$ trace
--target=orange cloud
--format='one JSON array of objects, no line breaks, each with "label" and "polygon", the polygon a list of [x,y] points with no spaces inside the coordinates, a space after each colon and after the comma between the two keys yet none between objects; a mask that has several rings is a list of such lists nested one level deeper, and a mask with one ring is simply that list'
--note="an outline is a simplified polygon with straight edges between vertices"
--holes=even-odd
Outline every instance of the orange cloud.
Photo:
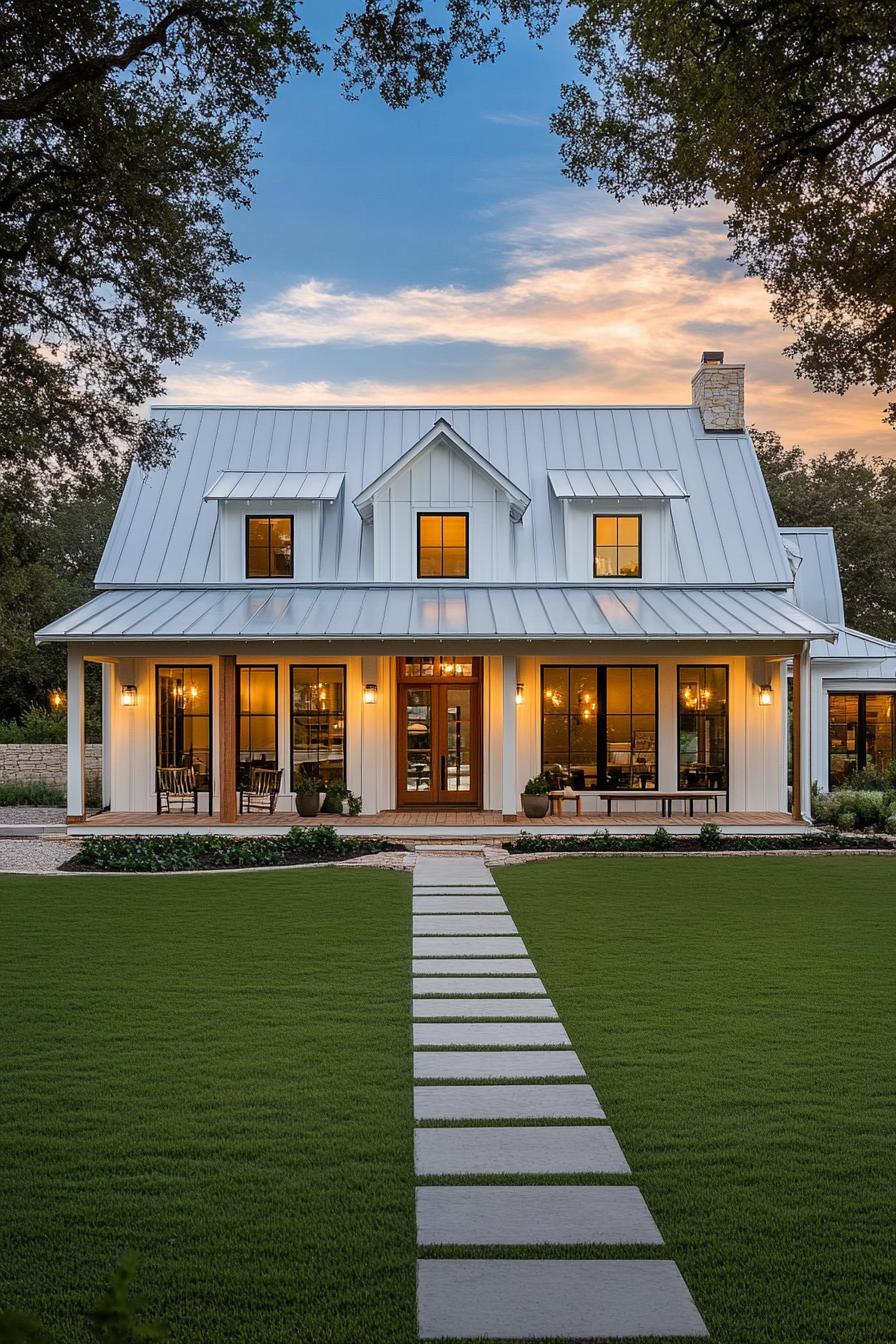
[{"label": "orange cloud", "polygon": [[[793,365],[779,353],[787,337],[770,317],[763,285],[726,262],[727,246],[720,206],[677,216],[631,204],[610,206],[594,197],[563,195],[502,208],[488,241],[501,247],[504,271],[496,283],[478,288],[457,286],[399,287],[382,293],[344,288],[315,277],[290,286],[270,302],[247,311],[235,330],[248,346],[266,348],[432,346],[474,342],[502,350],[554,352],[545,377],[532,376],[530,357],[524,373],[490,376],[479,367],[445,381],[362,379],[272,383],[250,368],[187,367],[170,378],[170,392],[192,401],[432,404],[495,403],[681,403],[690,400],[689,380],[703,348],[723,348],[730,359],[747,363],[748,418],[815,453],[853,444],[868,452],[896,453],[896,436],[881,423],[882,404],[861,390],[842,398],[819,395],[794,375]],[[556,373],[558,351],[567,355],[563,374]]]}]

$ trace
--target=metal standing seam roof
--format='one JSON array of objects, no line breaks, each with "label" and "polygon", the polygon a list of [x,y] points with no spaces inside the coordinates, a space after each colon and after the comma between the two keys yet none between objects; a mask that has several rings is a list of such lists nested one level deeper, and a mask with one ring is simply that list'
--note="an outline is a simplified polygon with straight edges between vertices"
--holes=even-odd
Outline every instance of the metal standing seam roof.
[{"label": "metal standing seam roof", "polygon": [[227,471],[222,473],[204,495],[204,500],[224,500],[276,499],[292,501],[305,500],[319,500],[329,502],[336,500],[343,488],[345,476],[342,472],[295,472]]},{"label": "metal standing seam roof", "polygon": [[863,660],[870,659],[880,662],[890,661],[895,665],[889,675],[896,675],[896,643],[891,642],[858,632],[841,624],[832,625],[837,641],[813,643],[811,651],[813,657],[824,657],[828,659],[851,660]]},{"label": "metal standing seam roof", "polygon": [[540,639],[719,640],[821,639],[832,636],[826,624],[798,609],[783,594],[761,590],[667,587],[561,587],[403,584],[399,585],[298,585],[125,589],[103,591],[80,608],[38,632],[39,640],[250,639],[391,639],[536,640]]},{"label": "metal standing seam roof", "polygon": [[603,498],[614,499],[663,498],[687,498],[687,491],[671,470],[583,470],[549,470],[547,474],[550,485],[556,498]]},{"label": "metal standing seam roof", "polygon": [[781,528],[781,535],[788,550],[796,554],[800,560],[793,579],[795,602],[803,609],[813,613],[832,625],[843,626],[845,618],[840,575],[833,529],[828,527],[812,528]]},{"label": "metal standing seam roof", "polygon": [[667,572],[670,584],[791,585],[792,574],[752,443],[746,434],[706,434],[697,409],[688,406],[592,407],[241,408],[213,407],[167,408],[151,412],[176,424],[183,434],[171,466],[146,473],[132,467],[97,575],[97,585],[220,583],[218,501],[206,498],[225,474],[268,473],[280,475],[345,474],[343,498],[328,507],[333,514],[322,555],[321,582],[371,582],[372,547],[361,539],[365,524],[351,503],[443,420],[531,504],[513,530],[512,569],[506,579],[520,584],[565,582],[568,576],[549,473],[626,473],[627,490],[638,473],[674,476],[683,493],[667,498],[671,522]]}]

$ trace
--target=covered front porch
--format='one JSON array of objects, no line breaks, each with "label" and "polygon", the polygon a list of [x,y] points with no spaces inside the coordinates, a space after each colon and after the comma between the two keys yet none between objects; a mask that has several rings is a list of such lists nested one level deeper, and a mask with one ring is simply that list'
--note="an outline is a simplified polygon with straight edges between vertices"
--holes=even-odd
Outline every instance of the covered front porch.
[{"label": "covered front porch", "polygon": [[[73,832],[161,833],[195,829],[278,831],[295,824],[333,824],[359,834],[395,834],[400,837],[512,836],[525,829],[575,834],[587,829],[692,831],[709,819],[728,831],[770,833],[808,823],[808,762],[808,648],[791,642],[596,641],[489,647],[432,640],[422,652],[335,644],[211,645],[69,646],[69,825]],[[104,665],[104,811],[88,816],[83,781],[83,666],[92,659]],[[321,782],[321,796],[332,780],[341,780],[361,800],[360,816],[297,817],[297,795],[309,779]],[[523,815],[521,796],[528,779],[543,773],[579,798],[543,819]],[[190,770],[199,791],[198,808],[156,812],[159,768]],[[240,815],[238,794],[256,766],[275,769],[280,779],[273,811]],[[793,715],[787,716],[786,658],[794,657]],[[790,724],[793,732],[792,805],[786,794]]]}]

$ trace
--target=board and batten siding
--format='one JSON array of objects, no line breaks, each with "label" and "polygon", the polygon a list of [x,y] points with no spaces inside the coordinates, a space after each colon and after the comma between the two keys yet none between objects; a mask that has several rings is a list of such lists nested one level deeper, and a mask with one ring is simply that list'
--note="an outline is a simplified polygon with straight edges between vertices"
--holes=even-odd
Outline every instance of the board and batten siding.
[{"label": "board and batten siding", "polygon": [[[516,569],[512,552],[510,510],[506,494],[465,456],[446,444],[436,444],[382,490],[374,500],[373,539],[374,582],[399,582],[417,579],[417,517],[419,513],[462,512],[469,514],[469,580],[476,582],[510,582]],[[452,581],[440,579],[442,585]]]}]

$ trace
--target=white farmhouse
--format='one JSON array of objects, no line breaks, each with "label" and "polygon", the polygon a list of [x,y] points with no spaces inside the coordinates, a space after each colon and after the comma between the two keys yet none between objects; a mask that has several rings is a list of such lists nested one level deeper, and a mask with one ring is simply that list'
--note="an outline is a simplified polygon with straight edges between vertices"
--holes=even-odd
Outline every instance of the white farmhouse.
[{"label": "white farmhouse", "polygon": [[[845,630],[830,534],[780,531],[743,418],[744,368],[707,351],[694,378],[691,405],[556,407],[323,408],[199,407],[163,410],[184,436],[169,468],[130,474],[89,603],[42,630],[38,639],[69,642],[69,821],[83,820],[83,663],[102,662],[106,695],[105,799],[113,821],[152,823],[176,771],[193,780],[203,810],[230,825],[254,770],[281,771],[275,818],[288,823],[298,782],[341,778],[361,797],[366,817],[403,811],[440,822],[516,823],[523,784],[537,773],[579,796],[583,814],[661,816],[711,808],[765,825],[808,817],[811,783],[893,753],[896,648]],[[788,804],[788,672],[793,667],[793,801]]]}]

